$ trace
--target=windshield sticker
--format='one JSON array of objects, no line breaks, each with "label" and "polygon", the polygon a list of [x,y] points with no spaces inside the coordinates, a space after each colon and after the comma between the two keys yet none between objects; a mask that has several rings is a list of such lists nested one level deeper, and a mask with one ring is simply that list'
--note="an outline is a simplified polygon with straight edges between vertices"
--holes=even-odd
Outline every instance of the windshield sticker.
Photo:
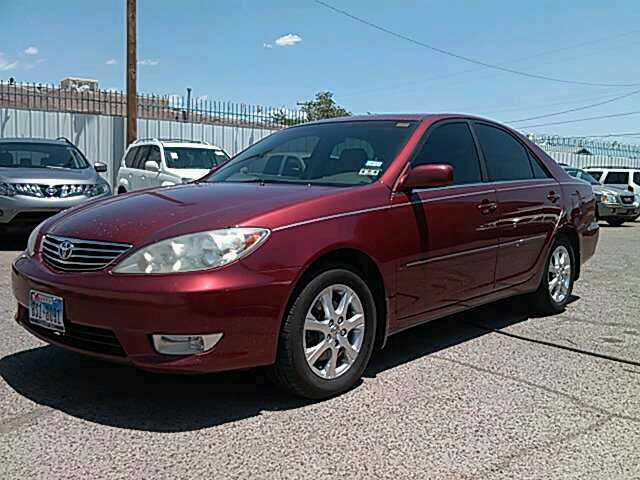
[{"label": "windshield sticker", "polygon": [[365,163],[366,168],[367,167],[380,167],[384,164],[383,163],[382,161],[376,161],[370,160]]},{"label": "windshield sticker", "polygon": [[176,152],[169,152],[172,159],[178,159],[178,153]]},{"label": "windshield sticker", "polygon": [[378,176],[381,171],[380,169],[376,169],[362,168],[358,173],[359,175],[364,176]]}]

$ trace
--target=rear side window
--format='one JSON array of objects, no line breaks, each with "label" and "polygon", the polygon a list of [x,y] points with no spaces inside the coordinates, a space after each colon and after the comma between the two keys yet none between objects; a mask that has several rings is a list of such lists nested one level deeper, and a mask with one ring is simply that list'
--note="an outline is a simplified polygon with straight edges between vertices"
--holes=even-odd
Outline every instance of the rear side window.
[{"label": "rear side window", "polygon": [[135,157],[139,150],[139,148],[130,148],[126,155],[124,160],[125,162],[125,166],[129,168],[133,167]]},{"label": "rear side window", "polygon": [[146,146],[138,148],[138,151],[133,161],[132,168],[139,169],[143,169],[148,155],[149,153],[150,147]]},{"label": "rear side window", "polygon": [[600,181],[603,173],[603,171],[595,170],[589,170],[588,173],[597,180]]},{"label": "rear side window", "polygon": [[640,185],[640,172],[635,172],[633,176],[633,181],[636,185]]},{"label": "rear side window", "polygon": [[604,183],[607,184],[619,184],[628,185],[629,172],[609,172],[605,178]]},{"label": "rear side window", "polygon": [[413,161],[413,165],[432,164],[450,164],[454,170],[454,184],[477,183],[482,181],[479,159],[471,132],[466,123],[448,123],[438,127],[430,134],[421,150]]},{"label": "rear side window", "polygon": [[523,146],[509,134],[503,130],[483,124],[476,124],[476,129],[479,141],[485,157],[489,178],[492,181],[502,181],[532,179],[533,175],[532,167],[529,160],[529,154]]}]

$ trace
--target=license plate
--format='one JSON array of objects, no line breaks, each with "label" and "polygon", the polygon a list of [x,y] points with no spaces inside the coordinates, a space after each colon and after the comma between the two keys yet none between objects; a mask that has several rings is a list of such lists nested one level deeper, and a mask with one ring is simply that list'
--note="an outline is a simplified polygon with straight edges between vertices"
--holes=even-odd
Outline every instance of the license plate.
[{"label": "license plate", "polygon": [[64,333],[65,329],[63,319],[64,310],[63,305],[63,299],[57,296],[32,290],[30,294],[29,317],[30,323],[52,330]]}]

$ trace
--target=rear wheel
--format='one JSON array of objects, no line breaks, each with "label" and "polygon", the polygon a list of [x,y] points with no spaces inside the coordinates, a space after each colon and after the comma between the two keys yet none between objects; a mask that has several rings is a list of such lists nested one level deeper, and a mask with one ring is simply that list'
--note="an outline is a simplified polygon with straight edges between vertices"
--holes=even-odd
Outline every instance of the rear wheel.
[{"label": "rear wheel", "polygon": [[563,311],[570,299],[573,287],[575,275],[575,260],[576,256],[570,241],[564,235],[557,239],[552,248],[548,257],[542,281],[536,295],[538,308],[542,314],[555,314]]},{"label": "rear wheel", "polygon": [[303,397],[314,399],[327,398],[348,390],[357,383],[368,363],[373,349],[376,326],[376,314],[375,303],[370,289],[359,275],[348,269],[336,268],[322,272],[309,281],[294,301],[284,322],[280,336],[277,362],[272,369],[273,376],[277,382]]},{"label": "rear wheel", "polygon": [[120,194],[125,194],[127,192],[125,188],[123,187],[119,187],[117,193]]}]

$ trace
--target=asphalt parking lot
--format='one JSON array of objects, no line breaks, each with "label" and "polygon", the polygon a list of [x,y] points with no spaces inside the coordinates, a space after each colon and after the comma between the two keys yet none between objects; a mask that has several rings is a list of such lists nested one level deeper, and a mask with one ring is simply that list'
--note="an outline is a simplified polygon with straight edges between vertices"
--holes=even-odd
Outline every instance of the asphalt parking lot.
[{"label": "asphalt parking lot", "polygon": [[617,228],[603,226],[597,254],[586,266],[574,292],[575,298],[564,314],[543,318],[531,318],[523,301],[505,301],[429,324],[392,337],[387,347],[377,354],[361,385],[341,397],[317,403],[304,402],[276,389],[254,371],[187,377],[155,375],[104,363],[51,347],[30,336],[13,321],[15,306],[10,290],[10,264],[20,245],[0,247],[0,376],[0,479],[173,478],[439,478],[443,479],[542,478],[640,478],[640,222]]}]

